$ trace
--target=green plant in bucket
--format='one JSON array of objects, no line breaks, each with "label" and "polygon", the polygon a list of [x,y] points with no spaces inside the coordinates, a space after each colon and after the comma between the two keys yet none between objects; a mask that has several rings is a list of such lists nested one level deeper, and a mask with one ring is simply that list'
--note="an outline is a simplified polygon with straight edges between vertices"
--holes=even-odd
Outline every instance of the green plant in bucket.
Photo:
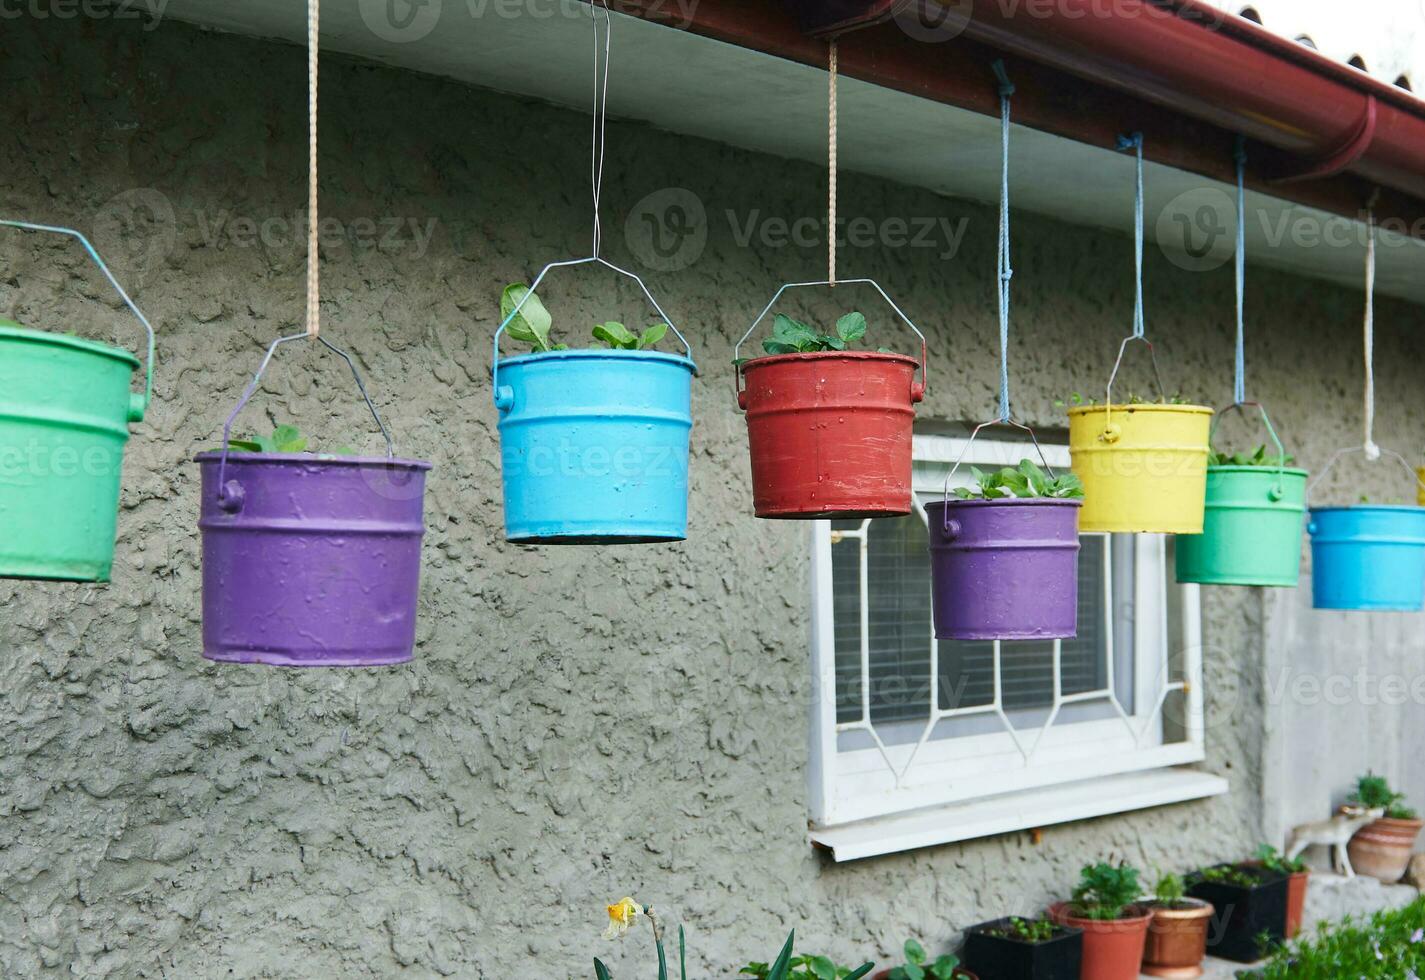
[{"label": "green plant in bucket", "polygon": [[[261,454],[300,454],[308,451],[309,440],[296,426],[284,424],[276,426],[271,436],[256,435],[242,439],[230,439],[228,445],[231,452]],[[323,456],[354,456],[356,451],[346,446],[341,446],[314,455]],[[221,452],[220,448],[210,451]]]},{"label": "green plant in bucket", "polygon": [[1079,477],[1070,470],[1052,478],[1030,460],[1022,459],[1016,468],[1007,467],[988,473],[971,466],[971,474],[976,482],[975,486],[953,488],[951,492],[958,498],[964,500],[978,500],[1023,498],[1081,499],[1085,495]]},{"label": "green plant in bucket", "polygon": [[913,939],[908,939],[904,945],[906,963],[891,970],[887,980],[953,980],[959,965],[959,960],[955,955],[944,954],[931,963],[927,953],[920,943]]},{"label": "green plant in bucket", "polygon": [[[527,284],[517,283],[506,286],[501,295],[501,318],[509,321],[506,330],[513,339],[530,344],[536,353],[569,350],[569,345],[551,342],[552,317],[536,295],[530,295]],[[611,321],[593,326],[593,338],[612,350],[652,350],[666,335],[670,329],[667,323],[654,323],[637,335],[621,323]],[[510,318],[518,306],[519,312]]]},{"label": "green plant in bucket", "polygon": [[1277,456],[1268,454],[1266,445],[1259,445],[1255,451],[1249,454],[1243,453],[1227,453],[1213,452],[1209,458],[1209,465],[1215,467],[1254,467],[1277,468],[1292,465],[1295,461],[1291,455]]}]

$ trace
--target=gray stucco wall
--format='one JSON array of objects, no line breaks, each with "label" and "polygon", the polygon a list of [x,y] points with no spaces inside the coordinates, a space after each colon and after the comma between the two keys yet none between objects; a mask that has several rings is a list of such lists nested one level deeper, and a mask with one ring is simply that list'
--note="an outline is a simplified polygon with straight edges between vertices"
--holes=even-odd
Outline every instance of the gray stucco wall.
[{"label": "gray stucco wall", "polygon": [[[624,550],[518,548],[502,541],[497,446],[486,372],[499,288],[552,260],[588,251],[584,116],[408,74],[328,60],[323,82],[323,207],[342,227],[324,253],[326,329],[357,355],[404,452],[433,460],[417,661],[406,669],[303,673],[212,666],[201,659],[195,450],[208,446],[268,339],[295,326],[302,310],[301,228],[272,225],[256,244],[240,219],[292,218],[304,202],[303,53],[167,24],[149,33],[126,23],[16,19],[0,33],[0,213],[91,228],[162,333],[156,401],[127,458],[116,579],[110,588],[0,582],[0,974],[106,976],[585,976],[594,951],[627,974],[648,974],[647,948],[599,945],[603,903],[631,893],[688,925],[698,974],[725,975],[746,958],[768,956],[793,924],[804,942],[849,960],[891,950],[908,934],[942,947],[965,924],[1061,896],[1084,861],[1108,855],[1171,868],[1242,854],[1263,834],[1264,598],[1252,592],[1206,592],[1208,766],[1233,782],[1226,798],[1050,829],[1036,847],[1027,833],[836,867],[807,847],[805,794],[808,619],[806,528],[751,520],[743,424],[729,401],[730,344],[780,281],[821,275],[824,249],[739,243],[727,217],[819,215],[825,176],[817,169],[629,125],[610,126],[608,253],[642,269],[621,217],[659,188],[687,188],[710,215],[707,249],[687,268],[649,274],[651,284],[694,339],[706,373],[695,386],[691,536],[684,545]],[[849,216],[968,219],[966,238],[953,261],[936,248],[847,248],[842,271],[876,276],[931,333],[935,360],[923,419],[981,418],[991,408],[994,210],[846,175],[842,211]],[[1129,241],[1021,215],[1015,228],[1018,406],[1035,424],[1058,424],[1054,398],[1099,384],[1130,314]],[[1356,437],[1359,294],[1257,271],[1252,275],[1252,383],[1305,463]],[[0,238],[0,309],[31,325],[131,343],[135,335],[75,248],[10,233]],[[1149,263],[1151,329],[1184,392],[1218,404],[1229,395],[1231,271],[1189,275],[1152,252]],[[283,354],[246,422],[298,419],[308,431],[345,435],[367,431],[339,363],[299,347]],[[1425,417],[1418,310],[1381,304],[1381,441],[1407,448]],[[643,315],[632,292],[601,277],[572,277],[549,301],[572,332],[601,317]],[[410,234],[372,245],[364,221],[436,222],[427,250]],[[1341,629],[1341,648],[1366,649],[1366,635]]]}]

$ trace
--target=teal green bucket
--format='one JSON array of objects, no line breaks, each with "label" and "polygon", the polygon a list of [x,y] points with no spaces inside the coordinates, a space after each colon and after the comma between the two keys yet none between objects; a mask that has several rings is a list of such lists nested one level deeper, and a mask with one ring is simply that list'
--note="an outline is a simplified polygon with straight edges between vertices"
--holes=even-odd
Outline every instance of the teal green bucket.
[{"label": "teal green bucket", "polygon": [[1237,586],[1296,587],[1300,579],[1301,539],[1306,508],[1307,471],[1256,466],[1210,466],[1207,471],[1204,531],[1199,535],[1179,535],[1176,540],[1176,579],[1181,583]]}]

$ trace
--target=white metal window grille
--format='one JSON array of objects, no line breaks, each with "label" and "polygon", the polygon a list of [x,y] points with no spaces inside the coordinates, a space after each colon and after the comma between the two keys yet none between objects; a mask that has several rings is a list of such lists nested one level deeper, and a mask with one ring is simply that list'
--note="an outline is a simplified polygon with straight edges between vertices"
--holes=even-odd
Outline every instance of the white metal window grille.
[{"label": "white metal window grille", "polygon": [[[1030,790],[1201,761],[1203,754],[1198,588],[1172,584],[1171,540],[1163,536],[1085,534],[1082,539],[1079,636],[1072,641],[1032,643],[937,643],[931,620],[930,565],[924,504],[942,495],[946,475],[966,444],[962,438],[915,437],[917,513],[896,520],[816,522],[813,529],[813,697],[810,795],[813,827],[832,827]],[[975,440],[955,481],[970,483],[969,466],[1011,466],[1033,450],[1022,443]],[[1068,467],[1067,447],[1044,446],[1051,466]]]}]

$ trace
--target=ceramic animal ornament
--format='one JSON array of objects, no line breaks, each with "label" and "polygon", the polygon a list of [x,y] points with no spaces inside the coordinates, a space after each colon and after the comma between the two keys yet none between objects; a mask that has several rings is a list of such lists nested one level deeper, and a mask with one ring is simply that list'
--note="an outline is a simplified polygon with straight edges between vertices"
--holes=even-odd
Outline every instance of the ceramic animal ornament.
[{"label": "ceramic animal ornament", "polygon": [[1286,855],[1287,860],[1295,860],[1308,846],[1315,845],[1327,846],[1331,851],[1334,869],[1349,879],[1355,876],[1347,852],[1347,844],[1358,831],[1384,816],[1385,810],[1381,808],[1367,809],[1355,806],[1344,806],[1339,813],[1328,820],[1304,824],[1292,829]]}]

